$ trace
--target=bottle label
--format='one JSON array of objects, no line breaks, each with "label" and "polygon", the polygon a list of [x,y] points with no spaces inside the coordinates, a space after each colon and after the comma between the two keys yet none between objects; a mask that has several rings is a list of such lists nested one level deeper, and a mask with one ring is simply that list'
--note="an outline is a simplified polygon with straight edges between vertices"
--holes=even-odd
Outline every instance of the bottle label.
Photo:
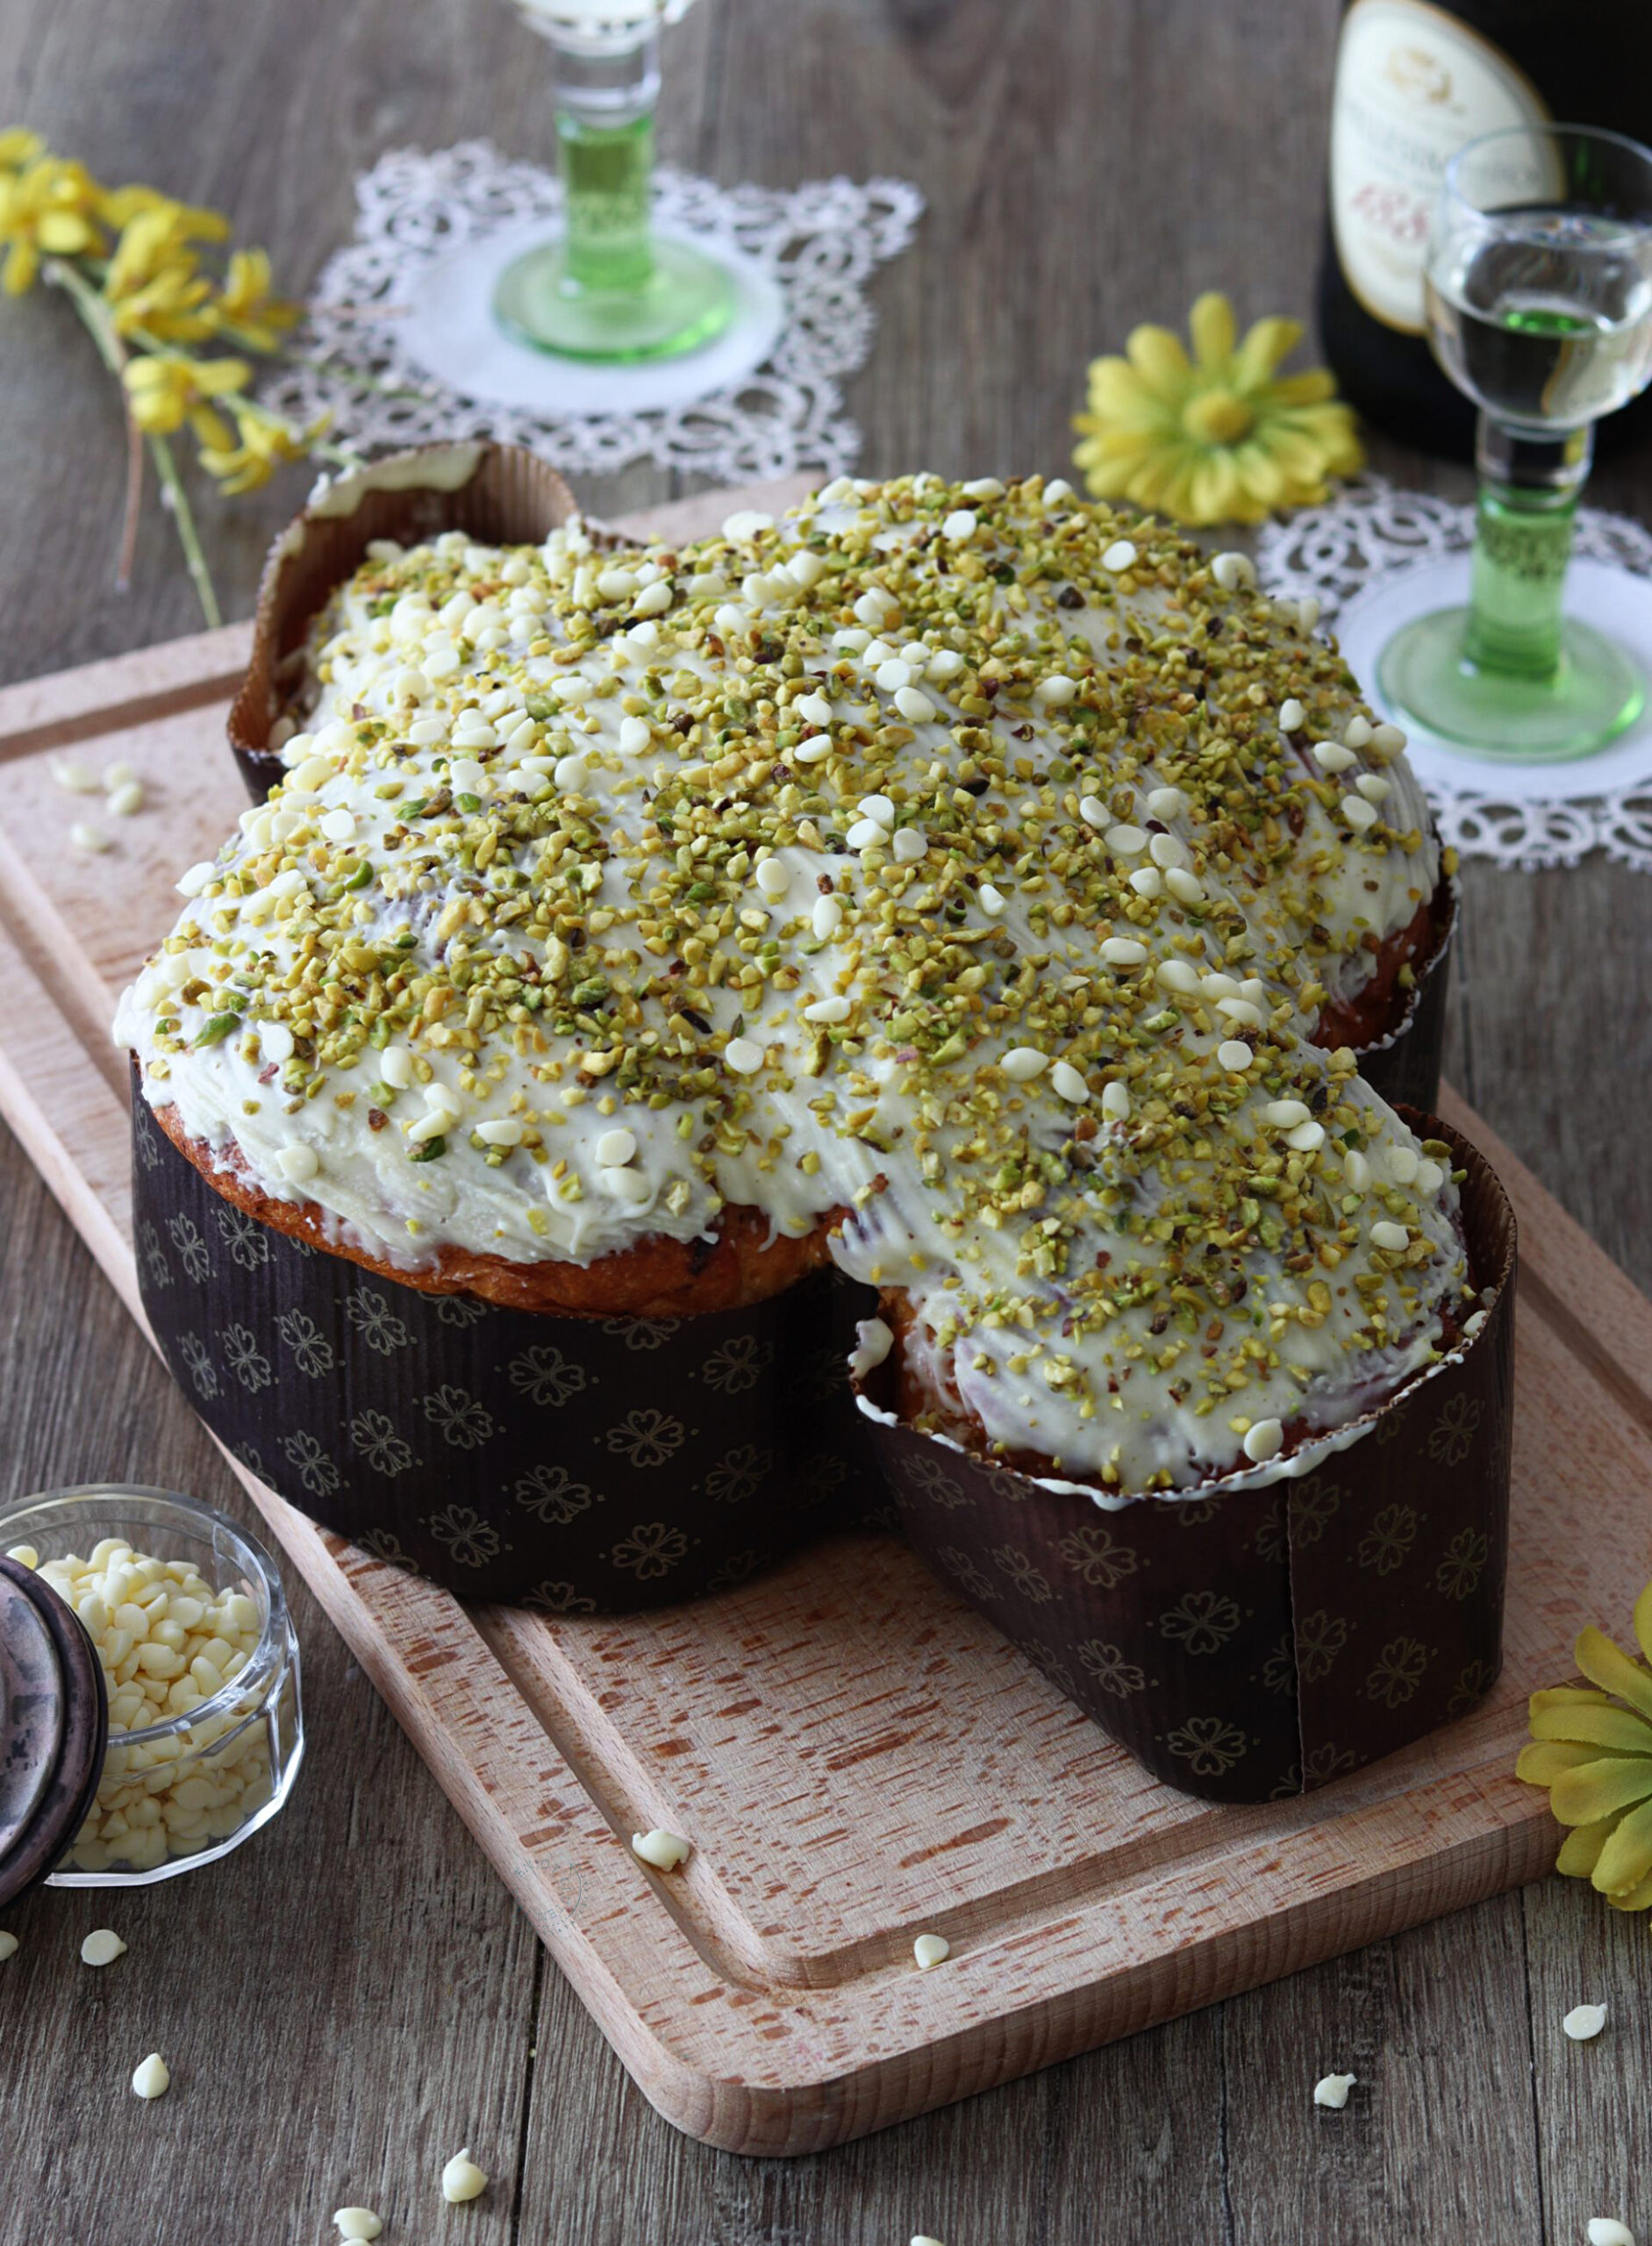
[{"label": "bottle label", "polygon": [[1332,109],[1330,205],[1335,251],[1348,286],[1366,311],[1387,326],[1412,335],[1424,333],[1424,258],[1432,212],[1446,163],[1466,142],[1494,129],[1544,121],[1548,111],[1534,85],[1507,56],[1455,17],[1424,0],[1355,0],[1345,18],[1338,49]]}]

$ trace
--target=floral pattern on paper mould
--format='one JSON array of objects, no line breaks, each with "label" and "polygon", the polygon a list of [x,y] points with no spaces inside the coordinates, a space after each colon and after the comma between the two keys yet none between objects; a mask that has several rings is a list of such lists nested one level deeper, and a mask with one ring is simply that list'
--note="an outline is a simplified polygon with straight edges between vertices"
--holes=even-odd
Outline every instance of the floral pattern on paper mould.
[{"label": "floral pattern on paper mould", "polygon": [[1441,1561],[1434,1578],[1434,1588],[1443,1596],[1457,1603],[1466,1599],[1477,1591],[1491,1553],[1490,1541],[1484,1533],[1472,1528],[1464,1528],[1452,1540]]},{"label": "floral pattern on paper mould", "polygon": [[1441,1410],[1440,1418],[1429,1434],[1427,1446],[1430,1456],[1449,1468],[1462,1465],[1470,1456],[1484,1410],[1483,1400],[1460,1393],[1448,1398]]},{"label": "floral pattern on paper mould", "polygon": [[1327,1677],[1348,1641],[1349,1625],[1346,1619],[1331,1615],[1324,1610],[1319,1610],[1299,1620],[1295,1628],[1296,1658],[1305,1682],[1317,1683]]},{"label": "floral pattern on paper mould", "polygon": [[1034,1605],[1047,1603],[1055,1596],[1048,1580],[1025,1550],[1006,1542],[992,1550],[990,1557],[1014,1590]]},{"label": "floral pattern on paper mould", "polygon": [[612,1548],[610,1556],[615,1566],[635,1572],[640,1580],[652,1580],[663,1577],[680,1563],[690,1549],[686,1534],[664,1521],[638,1525]]},{"label": "floral pattern on paper mould", "polygon": [[835,1453],[819,1452],[812,1455],[798,1470],[797,1481],[801,1504],[806,1511],[825,1503],[842,1487],[849,1474],[848,1462]]},{"label": "floral pattern on paper mould", "polygon": [[689,1434],[682,1421],[658,1408],[639,1408],[606,1434],[608,1450],[629,1459],[633,1465],[642,1470],[664,1465],[680,1448]]},{"label": "floral pattern on paper mould", "polygon": [[276,1322],[278,1336],[292,1353],[298,1371],[311,1378],[324,1378],[335,1366],[335,1351],[314,1320],[303,1311],[295,1309],[281,1314]]},{"label": "floral pattern on paper mould", "polygon": [[1065,1566],[1076,1571],[1085,1584],[1111,1590],[1136,1572],[1141,1564],[1136,1552],[1119,1542],[1110,1529],[1098,1521],[1082,1526],[1061,1540],[1056,1549]]},{"label": "floral pattern on paper mould", "polygon": [[199,1285],[212,1275],[212,1263],[207,1241],[190,1217],[180,1212],[168,1219],[167,1229],[178,1255],[180,1263],[187,1277]]},{"label": "floral pattern on paper mould", "polygon": [[1146,1689],[1147,1677],[1141,1666],[1128,1660],[1121,1648],[1092,1636],[1077,1648],[1081,1664],[1102,1691],[1114,1697],[1124,1698]]},{"label": "floral pattern on paper mould", "polygon": [[978,1601],[989,1600],[994,1596],[994,1586],[967,1553],[956,1547],[938,1548],[935,1557],[955,1584],[969,1597]]},{"label": "floral pattern on paper mould", "polygon": [[282,1438],[281,1450],[309,1495],[320,1499],[330,1497],[341,1486],[342,1478],[339,1468],[313,1435],[301,1429]]},{"label": "floral pattern on paper mould", "polygon": [[381,1563],[407,1573],[418,1573],[417,1563],[393,1532],[381,1527],[366,1532],[357,1541],[361,1549]]},{"label": "floral pattern on paper mould", "polygon": [[387,1413],[366,1408],[352,1418],[348,1428],[351,1444],[370,1469],[390,1478],[408,1471],[417,1462],[411,1448],[400,1435]]},{"label": "floral pattern on paper mould", "polygon": [[1429,1662],[1429,1649],[1417,1639],[1401,1635],[1386,1642],[1365,1682],[1366,1697],[1393,1710],[1406,1704],[1414,1697]]},{"label": "floral pattern on paper mould", "polygon": [[730,1556],[707,1581],[707,1592],[714,1593],[737,1588],[749,1579],[760,1563],[760,1555],[754,1550],[748,1549]]},{"label": "floral pattern on paper mould", "polygon": [[514,1495],[516,1503],[537,1519],[558,1525],[567,1525],[597,1500],[589,1484],[575,1480],[561,1464],[540,1463],[515,1482]]},{"label": "floral pattern on paper mould", "polygon": [[754,1444],[737,1445],[720,1457],[706,1474],[703,1485],[704,1493],[717,1504],[737,1505],[754,1496],[776,1463],[775,1453]]},{"label": "floral pattern on paper mould", "polygon": [[507,1371],[511,1383],[531,1403],[542,1408],[559,1409],[591,1384],[588,1368],[569,1358],[553,1344],[533,1345],[510,1362]]},{"label": "floral pattern on paper mould", "polygon": [[197,1391],[204,1398],[210,1399],[218,1395],[220,1384],[218,1370],[205,1343],[197,1333],[187,1333],[181,1337],[178,1346],[181,1356]]},{"label": "floral pattern on paper mould", "polygon": [[146,1220],[139,1227],[138,1239],[139,1250],[147,1284],[156,1291],[165,1290],[173,1284],[173,1274],[160,1238],[159,1231],[153,1222]]},{"label": "floral pattern on paper mould", "polygon": [[433,1537],[450,1553],[456,1564],[479,1569],[497,1556],[504,1546],[498,1532],[485,1518],[469,1506],[455,1504],[430,1517],[426,1524]]},{"label": "floral pattern on paper mould", "polygon": [[1190,1592],[1157,1619],[1157,1627],[1163,1637],[1182,1643],[1190,1657],[1216,1654],[1241,1625],[1241,1610],[1232,1599],[1212,1590]]},{"label": "floral pattern on paper mould", "polygon": [[1307,1547],[1318,1542],[1339,1510],[1346,1493],[1338,1484],[1318,1474],[1311,1475],[1292,1484],[1288,1500],[1291,1538],[1298,1547]]},{"label": "floral pattern on paper mould", "polygon": [[628,1348],[636,1351],[651,1351],[662,1346],[676,1331],[680,1320],[615,1317],[602,1320],[602,1332],[623,1340]]},{"label": "floral pattern on paper mould", "polygon": [[396,1313],[383,1292],[368,1286],[353,1289],[346,1302],[346,1315],[365,1345],[377,1355],[388,1356],[410,1345],[413,1337],[406,1323]]},{"label": "floral pattern on paper mould", "polygon": [[1498,1673],[1498,1664],[1489,1661],[1478,1659],[1468,1663],[1461,1672],[1447,1708],[1448,1716],[1455,1719],[1470,1713],[1493,1687]]},{"label": "floral pattern on paper mould", "polygon": [[1070,1699],[1076,1696],[1076,1681],[1062,1653],[1058,1651],[1043,1640],[1030,1638],[1017,1638],[1014,1642],[1026,1658]]},{"label": "floral pattern on paper mould", "polygon": [[578,1592],[575,1585],[569,1582],[548,1580],[540,1583],[526,1594],[522,1602],[527,1607],[550,1614],[561,1615],[593,1614],[596,1611],[595,1600]]},{"label": "floral pattern on paper mould", "polygon": [[221,1337],[225,1362],[231,1374],[249,1393],[255,1394],[273,1384],[273,1370],[269,1361],[260,1348],[257,1336],[247,1327],[236,1322],[225,1329]]},{"label": "floral pattern on paper mould", "polygon": [[471,1297],[458,1294],[440,1295],[433,1298],[434,1314],[442,1323],[456,1328],[463,1329],[476,1326],[490,1315],[490,1305]]},{"label": "floral pattern on paper mould", "polygon": [[459,1385],[445,1384],[422,1399],[422,1407],[427,1419],[447,1441],[459,1449],[479,1448],[496,1434],[496,1423],[484,1405]]},{"label": "floral pattern on paper mould", "polygon": [[248,1272],[261,1268],[270,1260],[270,1242],[266,1228],[255,1220],[233,1206],[222,1205],[216,1212],[217,1227],[232,1262]]},{"label": "floral pattern on paper mould", "polygon": [[907,1450],[902,1463],[902,1476],[910,1495],[947,1511],[971,1506],[975,1501],[940,1458],[926,1448]]},{"label": "floral pattern on paper mould", "polygon": [[701,1367],[698,1377],[711,1388],[731,1396],[745,1392],[755,1385],[775,1358],[774,1344],[754,1334],[735,1334],[717,1346]]},{"label": "floral pattern on paper mould", "polygon": [[1261,1677],[1264,1690],[1277,1695],[1290,1692],[1295,1689],[1297,1682],[1296,1642],[1292,1633],[1288,1632],[1272,1649],[1262,1664]]},{"label": "floral pattern on paper mould", "polygon": [[1241,1761],[1249,1748],[1246,1733],[1220,1716],[1192,1716],[1169,1735],[1166,1742],[1172,1755],[1187,1763],[1192,1774],[1202,1777],[1219,1777]]},{"label": "floral pattern on paper mould", "polygon": [[1418,1513],[1409,1506],[1395,1503],[1383,1507],[1373,1518],[1371,1526],[1356,1548],[1357,1564],[1384,1577],[1396,1571],[1407,1559],[1415,1542],[1420,1524]]}]

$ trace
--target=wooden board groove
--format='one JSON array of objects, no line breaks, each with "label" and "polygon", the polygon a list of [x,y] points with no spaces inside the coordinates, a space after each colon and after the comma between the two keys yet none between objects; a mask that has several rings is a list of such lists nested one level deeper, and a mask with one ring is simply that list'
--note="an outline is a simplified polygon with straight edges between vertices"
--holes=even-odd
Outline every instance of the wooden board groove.
[{"label": "wooden board groove", "polygon": [[[1475,1716],[1305,1802],[1225,1811],[1176,1795],[1138,1771],[1016,1654],[888,1539],[842,1539],[718,1600],[647,1617],[578,1622],[459,1604],[328,1536],[249,1480],[268,1522],[651,2100],[691,2135],[746,2152],[803,2152],[887,2124],[1497,1892],[1548,1869],[1557,1840],[1541,1797],[1512,1778],[1528,1689],[1570,1674],[1571,1638],[1586,1618],[1613,1621],[1652,1562],[1636,1492],[1652,1420],[1652,1308],[1467,1108],[1448,1096],[1444,1110],[1483,1145],[1511,1190],[1523,1232],[1514,1527],[1505,1678]],[[175,912],[175,873],[213,848],[242,804],[219,726],[246,631],[239,626],[0,693],[0,1106],[134,1315],[123,1071],[105,1031],[115,991]],[[71,741],[142,769],[154,805],[96,859],[61,847],[82,805],[52,785],[47,755]],[[689,1833],[697,1850],[684,1875],[662,1881],[630,1856],[629,1831],[655,1822]],[[652,519],[669,535],[720,519],[730,497],[712,495]],[[939,1971],[915,1973],[910,1942],[924,1928],[947,1933],[955,1954]],[[933,1674],[915,1677],[905,1652],[922,1626]]]}]

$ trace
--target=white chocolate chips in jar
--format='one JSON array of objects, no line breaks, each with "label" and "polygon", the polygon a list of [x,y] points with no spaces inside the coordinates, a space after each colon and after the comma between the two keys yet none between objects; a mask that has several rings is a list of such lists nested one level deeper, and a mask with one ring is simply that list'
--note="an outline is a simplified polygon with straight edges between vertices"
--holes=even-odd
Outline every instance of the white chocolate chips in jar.
[{"label": "white chocolate chips in jar", "polygon": [[[39,1563],[28,1547],[14,1549],[75,1610],[97,1649],[109,1694],[110,1742],[96,1801],[66,1860],[70,1869],[152,1870],[169,1858],[190,1855],[229,1836],[269,1798],[270,1778],[267,1734],[261,1724],[244,1722],[253,1705],[250,1694],[220,1698],[242,1673],[259,1645],[262,1620],[256,1603],[242,1588],[215,1589],[189,1560],[166,1561],[138,1554],[122,1539],[106,1538],[84,1560],[74,1554]],[[127,1744],[124,1735],[172,1726],[163,1736]]]}]

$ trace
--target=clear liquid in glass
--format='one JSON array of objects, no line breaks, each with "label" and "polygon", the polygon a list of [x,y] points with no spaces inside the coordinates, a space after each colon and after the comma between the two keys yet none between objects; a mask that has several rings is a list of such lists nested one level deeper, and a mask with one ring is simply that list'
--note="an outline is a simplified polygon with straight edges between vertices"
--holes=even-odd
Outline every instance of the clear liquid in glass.
[{"label": "clear liquid in glass", "polygon": [[[1645,229],[1591,213],[1539,209],[1519,214],[1519,232],[1462,237],[1451,242],[1427,275],[1427,311],[1434,347],[1450,379],[1496,418],[1524,429],[1550,433],[1577,428],[1616,411],[1642,389],[1652,371],[1652,286]],[[1517,214],[1498,212],[1499,227]]]}]

